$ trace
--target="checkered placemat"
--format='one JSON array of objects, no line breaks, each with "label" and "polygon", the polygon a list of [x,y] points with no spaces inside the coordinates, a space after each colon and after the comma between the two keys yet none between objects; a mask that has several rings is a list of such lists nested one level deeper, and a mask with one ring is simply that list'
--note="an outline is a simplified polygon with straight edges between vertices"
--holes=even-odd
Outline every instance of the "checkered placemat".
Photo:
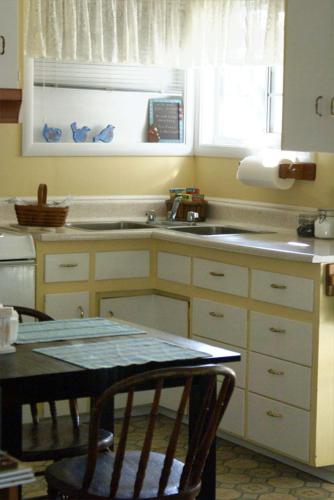
[{"label": "checkered placemat", "polygon": [[109,320],[102,318],[96,317],[92,318],[74,319],[23,323],[19,325],[18,336],[16,343],[19,344],[33,343],[86,338],[125,335],[142,334],[146,331],[125,324],[119,323],[113,320]]},{"label": "checkered placemat", "polygon": [[155,338],[146,336],[141,338],[119,339],[94,343],[88,343],[55,347],[34,349],[34,352],[41,353],[88,369],[109,368],[119,366],[127,366],[135,364],[143,364],[152,361],[166,361],[190,359],[210,357],[208,354],[193,350]]}]

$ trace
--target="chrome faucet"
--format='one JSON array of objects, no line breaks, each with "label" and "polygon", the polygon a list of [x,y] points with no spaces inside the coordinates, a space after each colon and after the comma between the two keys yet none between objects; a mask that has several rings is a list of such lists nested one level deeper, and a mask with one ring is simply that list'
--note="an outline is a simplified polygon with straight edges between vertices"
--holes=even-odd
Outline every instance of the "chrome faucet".
[{"label": "chrome faucet", "polygon": [[170,220],[174,221],[176,217],[177,212],[182,200],[182,197],[180,196],[176,196],[173,201],[172,207],[168,215],[168,220]]}]

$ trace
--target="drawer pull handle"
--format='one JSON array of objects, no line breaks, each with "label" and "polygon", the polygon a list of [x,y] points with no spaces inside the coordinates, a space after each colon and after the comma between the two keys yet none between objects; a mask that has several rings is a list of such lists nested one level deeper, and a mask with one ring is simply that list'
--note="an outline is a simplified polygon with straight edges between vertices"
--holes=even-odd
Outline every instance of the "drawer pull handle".
[{"label": "drawer pull handle", "polygon": [[287,286],[285,285],[277,284],[273,283],[269,286],[274,289],[279,289],[284,290],[282,289],[287,289]]},{"label": "drawer pull handle", "polygon": [[212,271],[209,273],[211,276],[218,277],[223,277],[226,275],[223,273]]},{"label": "drawer pull handle", "polygon": [[210,314],[209,315],[216,318],[224,318],[224,314],[223,313],[219,313],[212,311],[208,313]]},{"label": "drawer pull handle", "polygon": [[265,413],[270,417],[277,418],[283,418],[283,415],[281,413],[277,412],[275,412],[270,410]]},{"label": "drawer pull handle", "polygon": [[269,327],[271,328],[269,330],[274,333],[283,334],[287,333],[286,332],[286,330],[285,329],[281,329],[273,327]]},{"label": "drawer pull handle", "polygon": [[79,305],[77,309],[78,309],[79,313],[79,315],[81,319],[84,318],[84,311],[82,307],[82,306]]},{"label": "drawer pull handle", "polygon": [[5,50],[6,42],[5,38],[2,34],[0,37],[1,46],[0,51],[0,55],[4,55],[5,54]]},{"label": "drawer pull handle", "polygon": [[64,264],[59,264],[59,267],[64,268],[73,268],[78,267],[78,264],[76,263],[62,263]]},{"label": "drawer pull handle", "polygon": [[267,370],[268,372],[269,373],[273,375],[277,375],[280,376],[284,375],[284,371],[278,370],[276,370],[271,368]]}]

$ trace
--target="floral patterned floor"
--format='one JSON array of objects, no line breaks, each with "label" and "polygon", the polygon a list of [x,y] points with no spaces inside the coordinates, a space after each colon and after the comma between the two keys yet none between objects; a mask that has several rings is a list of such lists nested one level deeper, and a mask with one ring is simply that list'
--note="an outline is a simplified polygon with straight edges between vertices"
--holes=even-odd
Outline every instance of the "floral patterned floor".
[{"label": "floral patterned floor", "polygon": [[[334,498],[334,484],[328,483],[281,463],[247,449],[226,441],[218,439],[217,458],[217,500],[230,500],[234,499],[253,500],[281,500],[310,499],[317,500],[329,498]],[[155,435],[154,450],[164,450],[171,431],[172,420],[160,415]],[[135,417],[132,423],[129,444],[133,449],[140,448],[145,430],[146,417]],[[35,482],[23,488],[23,500],[47,494],[43,477],[38,477]],[[178,447],[178,456],[183,457],[188,429],[184,425],[184,431]],[[41,470],[45,464],[38,463],[33,465],[36,470]]]}]

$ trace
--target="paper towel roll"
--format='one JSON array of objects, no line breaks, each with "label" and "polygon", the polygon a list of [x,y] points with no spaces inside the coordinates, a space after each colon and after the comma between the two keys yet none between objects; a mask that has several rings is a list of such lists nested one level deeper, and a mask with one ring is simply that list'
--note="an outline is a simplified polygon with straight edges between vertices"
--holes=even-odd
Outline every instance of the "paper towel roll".
[{"label": "paper towel roll", "polygon": [[295,179],[283,179],[279,178],[279,165],[282,163],[292,163],[291,160],[282,159],[279,161],[268,161],[256,156],[249,156],[240,161],[237,173],[237,179],[244,184],[252,186],[256,186],[275,189],[289,189],[294,183]]}]

